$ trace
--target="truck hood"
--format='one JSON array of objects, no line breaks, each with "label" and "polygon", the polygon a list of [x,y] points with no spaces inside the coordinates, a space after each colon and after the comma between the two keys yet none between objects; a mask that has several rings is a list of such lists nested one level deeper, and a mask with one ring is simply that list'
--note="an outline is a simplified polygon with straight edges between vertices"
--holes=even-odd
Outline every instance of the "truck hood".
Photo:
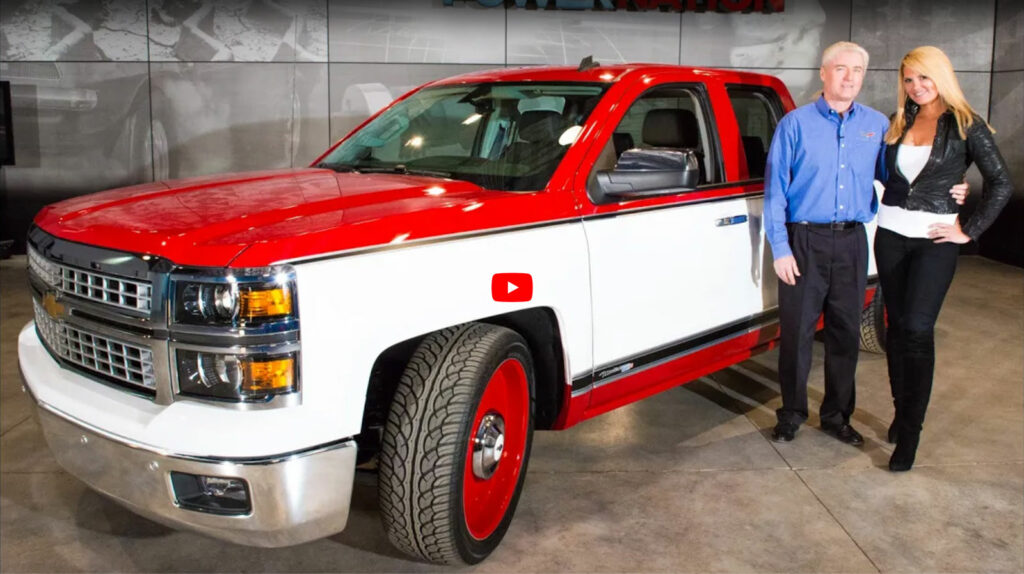
[{"label": "truck hood", "polygon": [[[139,185],[70,199],[44,208],[34,220],[40,228],[63,239],[120,250],[163,257],[180,265],[248,267],[360,248],[549,219],[550,193],[511,193],[486,190],[466,181],[393,174],[336,173],[329,170],[308,168],[213,176]],[[539,204],[529,196],[544,196]]]}]

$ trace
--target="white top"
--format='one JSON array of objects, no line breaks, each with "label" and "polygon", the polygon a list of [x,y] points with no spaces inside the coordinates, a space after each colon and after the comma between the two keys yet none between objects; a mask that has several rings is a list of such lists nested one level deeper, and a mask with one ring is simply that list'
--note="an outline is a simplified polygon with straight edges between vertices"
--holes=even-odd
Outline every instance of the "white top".
[{"label": "white top", "polygon": [[897,152],[896,163],[899,170],[905,177],[908,182],[913,182],[921,172],[927,162],[931,152],[932,146],[913,146],[904,144],[900,144]]},{"label": "white top", "polygon": [[[958,214],[938,214],[924,211],[910,210],[899,207],[890,206],[880,203],[877,218],[878,226],[908,237],[927,238],[930,225],[937,223],[953,224],[956,220]],[[913,182],[918,176],[926,164],[931,151],[931,146],[913,146],[902,144],[898,147],[896,162],[899,170],[906,178],[908,182]]]}]

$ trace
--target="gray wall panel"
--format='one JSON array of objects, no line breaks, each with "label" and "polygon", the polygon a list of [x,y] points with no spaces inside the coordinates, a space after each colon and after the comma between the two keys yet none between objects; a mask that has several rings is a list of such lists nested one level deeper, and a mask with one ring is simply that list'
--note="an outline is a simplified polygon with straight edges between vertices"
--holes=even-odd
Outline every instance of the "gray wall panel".
[{"label": "gray wall panel", "polygon": [[852,40],[867,49],[871,56],[870,67],[876,69],[897,69],[903,56],[912,49],[921,45],[934,45],[946,52],[957,71],[990,71],[994,31],[993,31],[995,0],[975,0],[967,2],[924,0],[853,0]]},{"label": "gray wall panel", "polygon": [[1017,196],[1024,201],[1024,72],[998,72],[993,75],[992,84],[992,101],[991,124],[997,131],[994,137],[1002,154],[1009,164],[1016,186]]},{"label": "gray wall panel", "polygon": [[996,130],[995,139],[1002,155],[1007,162],[1015,188],[1014,195],[997,220],[982,237],[980,243],[980,254],[1020,266],[1024,266],[1024,186],[1024,71],[1010,72],[995,72],[992,82],[992,114],[991,123]]},{"label": "gray wall panel", "polygon": [[783,81],[786,85],[793,99],[795,105],[799,106],[816,100],[820,93],[822,86],[818,68],[810,69],[784,69],[747,68],[743,70],[772,75]]},{"label": "gray wall panel", "polygon": [[567,10],[549,11],[508,8],[508,64],[577,65],[584,56],[592,55],[596,61],[604,63],[637,62],[678,63],[680,15],[671,13],[618,11],[614,12],[573,11]]},{"label": "gray wall panel", "polygon": [[205,0],[201,2],[187,3],[174,0],[150,0],[149,27],[151,59],[157,61],[205,62],[220,61],[265,62],[299,61],[304,62],[327,62],[327,8],[324,0]]},{"label": "gray wall panel", "polygon": [[23,239],[33,215],[47,203],[100,190],[152,180],[152,168],[149,150],[150,131],[147,63],[73,62],[10,62],[0,66],[0,79],[11,81],[16,165],[4,167],[0,173],[0,228],[2,237]]},{"label": "gray wall panel", "polygon": [[6,0],[0,3],[0,61],[143,61],[147,60],[145,3],[137,0],[71,0],[59,2],[36,2],[29,0]]},{"label": "gray wall panel", "polygon": [[474,63],[501,64],[505,63],[505,10],[498,8],[485,8],[475,3],[459,2],[450,7],[443,7],[440,1],[409,2],[365,0],[346,0],[330,2],[330,57],[332,62],[433,63]]},{"label": "gray wall panel", "polygon": [[821,51],[831,43],[849,38],[850,14],[850,0],[788,0],[784,12],[769,15],[736,13],[728,14],[710,12],[684,14],[682,21],[682,41],[680,62],[685,65],[750,68],[819,68]]},{"label": "gray wall panel", "polygon": [[994,61],[993,66],[994,70],[1024,70],[1024,4],[1018,0],[998,0],[995,39]]},{"label": "gray wall panel", "polygon": [[344,136],[368,117],[408,91],[426,82],[468,72],[493,68],[496,66],[476,65],[436,64],[408,65],[402,64],[378,65],[374,64],[330,64],[331,119],[330,124],[331,140],[335,141]]},{"label": "gray wall panel", "polygon": [[[888,116],[894,112],[896,108],[898,71],[890,70],[869,70],[866,76],[861,93],[857,100],[864,104],[872,106]],[[980,116],[987,118],[988,114],[987,108],[989,97],[991,74],[976,72],[957,72],[957,77],[968,101]]]},{"label": "gray wall panel", "polygon": [[212,173],[288,167],[307,164],[326,144],[326,130],[323,125],[326,114],[326,64],[180,63],[154,63],[152,67],[153,113],[154,132],[166,134],[166,147],[154,152],[166,157],[168,176],[181,177]]}]

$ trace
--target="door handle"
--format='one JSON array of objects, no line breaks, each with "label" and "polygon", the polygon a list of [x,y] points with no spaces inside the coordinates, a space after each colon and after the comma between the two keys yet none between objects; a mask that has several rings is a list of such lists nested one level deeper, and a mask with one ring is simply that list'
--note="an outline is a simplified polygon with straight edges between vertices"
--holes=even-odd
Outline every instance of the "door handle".
[{"label": "door handle", "polygon": [[723,226],[733,225],[747,222],[749,216],[745,215],[737,215],[729,217],[721,218],[716,221],[715,225],[720,227]]}]

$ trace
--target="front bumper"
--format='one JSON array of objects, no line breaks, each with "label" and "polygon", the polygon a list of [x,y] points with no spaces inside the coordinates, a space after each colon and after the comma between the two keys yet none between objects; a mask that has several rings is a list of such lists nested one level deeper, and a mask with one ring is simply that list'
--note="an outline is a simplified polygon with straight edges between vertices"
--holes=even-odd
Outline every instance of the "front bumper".
[{"label": "front bumper", "polygon": [[[354,440],[345,440],[294,453],[263,458],[222,459],[187,456],[159,451],[104,432],[32,397],[47,444],[58,463],[72,475],[140,515],[174,528],[196,531],[213,537],[248,546],[277,547],[298,544],[330,535],[343,530],[347,521],[356,461],[356,446]],[[238,516],[217,515],[183,508],[177,504],[170,477],[171,470],[198,475],[237,477],[248,481],[252,505],[251,513]],[[31,396],[31,384],[26,380],[26,389]]]}]

